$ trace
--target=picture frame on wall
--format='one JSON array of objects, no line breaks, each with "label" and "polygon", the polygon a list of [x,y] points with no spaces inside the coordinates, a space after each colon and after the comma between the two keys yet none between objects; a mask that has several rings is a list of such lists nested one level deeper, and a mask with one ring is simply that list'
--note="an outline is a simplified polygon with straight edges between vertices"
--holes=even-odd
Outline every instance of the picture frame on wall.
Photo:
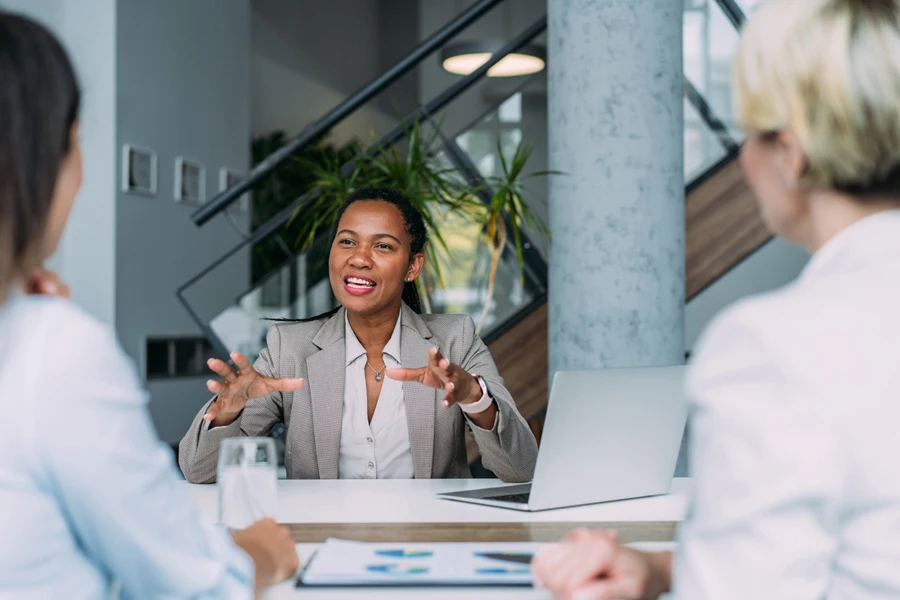
[{"label": "picture frame on wall", "polygon": [[205,166],[200,162],[178,156],[175,161],[175,176],[174,197],[177,202],[186,204],[201,205],[206,199],[206,173]]},{"label": "picture frame on wall", "polygon": [[[219,193],[223,192],[237,183],[246,176],[242,172],[232,169],[226,167],[222,167],[219,172]],[[249,192],[244,194],[235,202],[230,205],[228,211],[233,212],[245,214],[249,212]]]},{"label": "picture frame on wall", "polygon": [[124,144],[122,159],[122,190],[127,193],[146,196],[155,196],[157,192],[157,155],[154,151],[129,144]]}]

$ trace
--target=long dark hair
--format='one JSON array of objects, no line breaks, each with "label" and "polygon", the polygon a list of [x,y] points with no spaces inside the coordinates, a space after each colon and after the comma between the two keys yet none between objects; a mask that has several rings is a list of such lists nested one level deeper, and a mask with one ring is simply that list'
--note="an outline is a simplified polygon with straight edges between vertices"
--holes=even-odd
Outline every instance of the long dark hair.
[{"label": "long dark hair", "polygon": [[[360,201],[382,201],[394,205],[401,213],[404,223],[405,230],[410,240],[410,258],[416,254],[423,252],[427,241],[427,231],[424,218],[419,209],[414,206],[407,196],[398,190],[387,187],[365,187],[356,191],[349,196],[338,212],[330,237],[329,249],[333,246],[337,233],[340,221],[349,206]],[[417,314],[422,314],[422,305],[416,282],[404,282],[402,293],[402,300]],[[336,314],[340,307],[311,318],[297,320],[289,319],[270,319],[274,321],[308,322],[327,318]]]},{"label": "long dark hair", "polygon": [[13,281],[37,265],[42,240],[46,229],[58,173],[63,160],[69,154],[71,130],[77,118],[80,104],[80,91],[73,67],[63,47],[45,27],[25,17],[0,11],[0,302],[4,299]]}]

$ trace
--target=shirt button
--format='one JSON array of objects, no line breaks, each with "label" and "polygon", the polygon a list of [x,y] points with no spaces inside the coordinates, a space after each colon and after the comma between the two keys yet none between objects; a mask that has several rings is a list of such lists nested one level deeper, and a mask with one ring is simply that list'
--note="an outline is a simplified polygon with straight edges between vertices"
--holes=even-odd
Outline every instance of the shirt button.
[{"label": "shirt button", "polygon": [[368,445],[372,445],[374,442],[373,438],[372,437],[368,437],[366,440],[366,441]]},{"label": "shirt button", "polygon": [[367,463],[367,464],[368,469],[373,469],[375,468],[375,464],[371,461]]}]

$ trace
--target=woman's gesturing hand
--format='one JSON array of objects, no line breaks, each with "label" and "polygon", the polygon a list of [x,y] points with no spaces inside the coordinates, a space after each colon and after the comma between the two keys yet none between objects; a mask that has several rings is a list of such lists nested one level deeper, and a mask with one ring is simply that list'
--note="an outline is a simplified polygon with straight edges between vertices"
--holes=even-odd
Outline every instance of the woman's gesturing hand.
[{"label": "woman's gesturing hand", "polygon": [[458,402],[476,402],[481,398],[482,392],[474,376],[442,356],[437,348],[430,348],[429,353],[429,360],[427,366],[409,369],[405,368],[388,369],[385,374],[392,379],[403,381],[414,381],[431,388],[443,389],[447,392],[442,404],[446,407]]},{"label": "woman's gesturing hand", "polygon": [[[451,362],[441,354],[437,348],[430,348],[427,366],[411,369],[403,368],[386,370],[387,376],[400,381],[413,381],[432,388],[446,390],[446,395],[442,402],[444,407],[448,407],[455,403],[466,404],[478,402],[482,397],[481,387],[474,376],[461,367]],[[497,410],[496,403],[492,402],[488,408],[481,412],[467,415],[475,424],[483,429],[492,430],[496,422],[497,416]]]},{"label": "woman's gesturing hand", "polygon": [[236,371],[223,361],[218,359],[210,359],[207,364],[212,371],[222,377],[223,381],[209,380],[207,384],[208,389],[217,396],[216,400],[210,407],[203,418],[208,421],[212,421],[211,426],[223,426],[234,422],[249,400],[253,398],[263,397],[277,391],[286,392],[300,390],[305,383],[303,379],[295,378],[276,378],[262,375],[254,369],[247,358],[239,352],[233,352],[230,356],[235,365]]}]

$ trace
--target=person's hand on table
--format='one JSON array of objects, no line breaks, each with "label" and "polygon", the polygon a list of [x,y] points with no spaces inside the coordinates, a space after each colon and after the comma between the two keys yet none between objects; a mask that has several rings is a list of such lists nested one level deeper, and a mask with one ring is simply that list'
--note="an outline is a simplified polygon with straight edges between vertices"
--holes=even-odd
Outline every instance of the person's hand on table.
[{"label": "person's hand on table", "polygon": [[651,600],[668,591],[670,585],[671,553],[648,554],[620,545],[616,531],[577,529],[568,534],[559,544],[542,549],[535,557],[532,564],[535,586],[549,589],[556,600]]},{"label": "person's hand on table", "polygon": [[209,380],[207,384],[208,389],[218,396],[203,418],[211,423],[213,427],[228,425],[235,421],[250,399],[262,397],[277,391],[288,392],[301,389],[305,383],[303,379],[295,378],[278,378],[265,376],[256,371],[246,357],[240,353],[234,351],[230,356],[235,365],[236,371],[223,361],[218,359],[210,359],[207,364],[211,370],[223,378],[223,381]]},{"label": "person's hand on table", "polygon": [[[442,403],[445,408],[457,403],[462,404],[472,404],[482,399],[482,390],[476,378],[461,367],[452,363],[440,353],[438,349],[433,347],[429,351],[429,359],[426,366],[418,368],[405,368],[387,369],[386,376],[399,381],[412,381],[431,388],[446,390],[446,395]],[[495,421],[497,409],[493,402],[484,412],[467,414],[480,428],[491,430]]]},{"label": "person's hand on table", "polygon": [[287,528],[278,524],[269,517],[259,521],[247,528],[233,533],[232,538],[236,545],[246,552],[255,564],[255,589],[258,597],[265,588],[287,579],[295,574],[299,567],[299,557],[294,543]]},{"label": "person's hand on table", "polygon": [[53,296],[67,299],[71,299],[71,291],[69,286],[61,280],[57,273],[46,269],[41,266],[31,273],[25,285],[25,293],[31,295],[40,295]]}]

